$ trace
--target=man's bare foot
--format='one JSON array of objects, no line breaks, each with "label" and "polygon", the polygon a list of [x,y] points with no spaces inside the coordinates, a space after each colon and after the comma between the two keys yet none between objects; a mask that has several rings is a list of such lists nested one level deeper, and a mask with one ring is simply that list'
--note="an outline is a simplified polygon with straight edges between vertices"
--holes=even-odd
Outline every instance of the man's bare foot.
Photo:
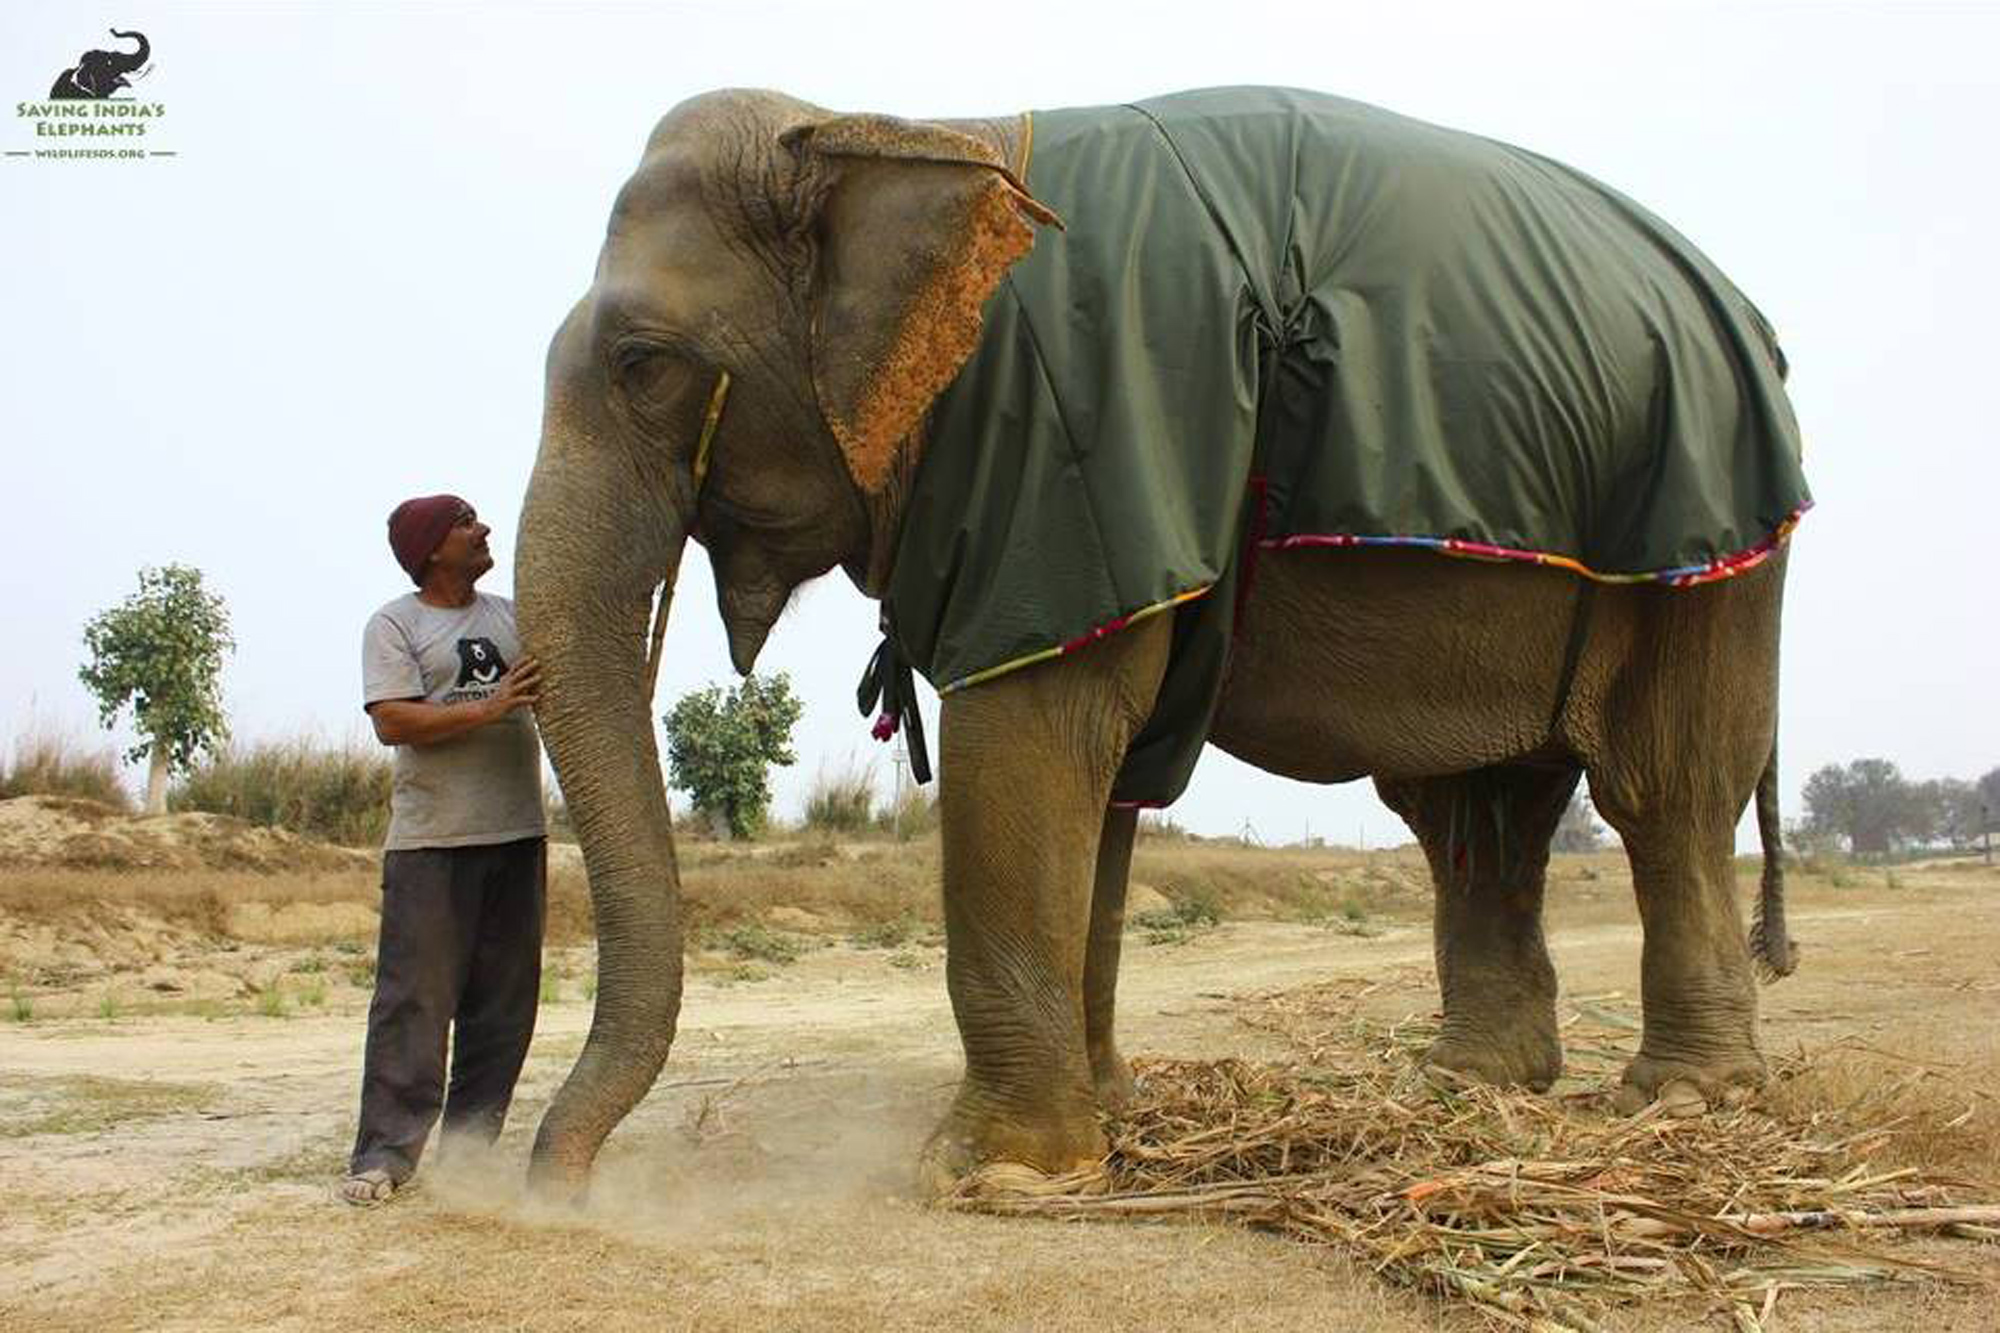
[{"label": "man's bare foot", "polygon": [[372,1207],[386,1202],[394,1196],[399,1186],[387,1172],[377,1167],[346,1175],[335,1187],[336,1198],[356,1207]]}]

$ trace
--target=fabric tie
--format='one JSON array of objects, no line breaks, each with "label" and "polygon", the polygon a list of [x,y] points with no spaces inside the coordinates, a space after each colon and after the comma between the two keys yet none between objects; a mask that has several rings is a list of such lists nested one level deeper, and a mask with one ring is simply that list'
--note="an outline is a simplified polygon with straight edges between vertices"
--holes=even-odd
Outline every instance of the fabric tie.
[{"label": "fabric tie", "polygon": [[928,783],[932,778],[911,666],[899,651],[885,610],[882,625],[884,637],[867,666],[856,693],[859,711],[864,717],[877,713],[872,733],[877,741],[887,741],[905,727],[912,777],[920,785]]}]

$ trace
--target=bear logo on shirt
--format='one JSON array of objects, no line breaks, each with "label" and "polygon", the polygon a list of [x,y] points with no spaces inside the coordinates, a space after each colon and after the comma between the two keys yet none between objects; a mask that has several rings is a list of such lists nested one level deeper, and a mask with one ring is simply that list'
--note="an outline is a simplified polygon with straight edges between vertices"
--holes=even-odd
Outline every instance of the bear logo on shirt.
[{"label": "bear logo on shirt", "polygon": [[460,638],[456,644],[460,659],[460,668],[455,687],[480,686],[493,686],[509,668],[493,640],[484,637]]}]

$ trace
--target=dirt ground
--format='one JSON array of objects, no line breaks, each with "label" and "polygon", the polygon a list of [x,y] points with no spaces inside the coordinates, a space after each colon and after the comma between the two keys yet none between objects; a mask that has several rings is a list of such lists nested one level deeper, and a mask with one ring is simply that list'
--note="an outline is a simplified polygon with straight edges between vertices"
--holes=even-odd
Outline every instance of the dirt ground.
[{"label": "dirt ground", "polygon": [[[589,945],[552,950],[543,1015],[509,1128],[493,1154],[428,1159],[416,1189],[373,1212],[341,1207],[327,1193],[352,1136],[369,969],[357,922],[248,912],[162,943],[128,904],[91,916],[86,937],[0,902],[0,991],[13,984],[14,1017],[0,1029],[0,1329],[44,1330],[273,1328],[592,1329],[980,1328],[1429,1330],[1487,1326],[1444,1301],[1386,1285],[1333,1252],[1218,1225],[1065,1223],[939,1213],[914,1199],[909,1175],[922,1138],[950,1095],[959,1062],[937,944],[920,930],[871,948],[833,934],[791,963],[698,959],[687,988],[680,1034],[661,1085],[612,1138],[581,1210],[539,1212],[518,1188],[534,1127],[588,1027]],[[1991,1180],[2000,1119],[2000,871],[1964,865],[1795,876],[1793,926],[1805,949],[1800,974],[1763,993],[1767,1051],[1820,1051],[1822,1102],[1863,1097],[1890,1081],[1911,1100],[1911,1155]],[[1121,1001],[1121,1038],[1132,1055],[1280,1055],[1273,1038],[1243,1024],[1244,997],[1343,976],[1383,982],[1362,1002],[1383,1019],[1428,1011],[1436,1001],[1422,901],[1348,907],[1320,923],[1262,919],[1129,939]],[[1639,937],[1628,884],[1613,857],[1557,859],[1549,938],[1569,1001],[1628,1006],[1637,989]],[[1784,1292],[1767,1327],[1776,1331],[2000,1328],[1990,1288],[1914,1282],[1830,1292]],[[1907,1250],[1987,1280],[2000,1279],[2000,1245],[1929,1240]],[[1622,1312],[1607,1328],[1729,1328],[1726,1314],[1684,1304]]]}]

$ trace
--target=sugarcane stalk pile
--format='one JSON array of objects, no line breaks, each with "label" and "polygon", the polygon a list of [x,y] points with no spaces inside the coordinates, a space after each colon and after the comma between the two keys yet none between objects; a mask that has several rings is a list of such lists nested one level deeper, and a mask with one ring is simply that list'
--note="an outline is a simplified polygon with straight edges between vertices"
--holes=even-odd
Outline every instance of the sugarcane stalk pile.
[{"label": "sugarcane stalk pile", "polygon": [[[1781,1290],[1906,1279],[1977,1281],[1977,1277],[1887,1241],[1896,1234],[1920,1232],[2000,1241],[2000,1189],[1871,1160],[1897,1135],[1895,1118],[1856,1128],[1850,1117],[1779,1115],[1760,1098],[1693,1117],[1614,1114],[1603,1074],[1587,1074],[1584,1088],[1541,1095],[1420,1073],[1413,1060],[1435,1032],[1429,1017],[1382,1025],[1353,1016],[1354,987],[1338,985],[1252,999],[1244,1016],[1298,1052],[1295,1060],[1137,1061],[1137,1103],[1107,1127],[1113,1145],[1101,1170],[1037,1183],[973,1175],[948,1205],[973,1211],[1082,1219],[1221,1218],[1341,1251],[1390,1279],[1471,1304],[1499,1326],[1548,1333],[1590,1333],[1612,1307],[1665,1296],[1709,1300],[1745,1331],[1761,1328]],[[1605,1005],[1572,1004],[1564,1040],[1572,1066],[1615,1068],[1629,1052],[1637,1021]],[[1782,1082],[1810,1057],[1795,1056],[1777,1071]]]}]

